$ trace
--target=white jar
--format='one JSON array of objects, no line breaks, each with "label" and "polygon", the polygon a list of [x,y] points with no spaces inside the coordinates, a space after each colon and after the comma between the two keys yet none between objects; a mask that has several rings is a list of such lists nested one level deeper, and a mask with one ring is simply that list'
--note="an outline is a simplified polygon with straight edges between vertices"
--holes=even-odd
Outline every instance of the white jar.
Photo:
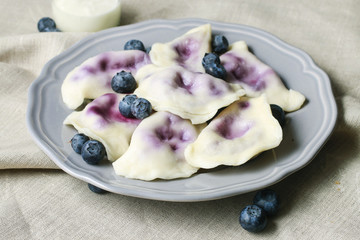
[{"label": "white jar", "polygon": [[53,0],[52,3],[53,17],[56,23],[57,28],[65,32],[94,32],[108,28],[114,27],[120,25],[121,9],[121,0]]}]

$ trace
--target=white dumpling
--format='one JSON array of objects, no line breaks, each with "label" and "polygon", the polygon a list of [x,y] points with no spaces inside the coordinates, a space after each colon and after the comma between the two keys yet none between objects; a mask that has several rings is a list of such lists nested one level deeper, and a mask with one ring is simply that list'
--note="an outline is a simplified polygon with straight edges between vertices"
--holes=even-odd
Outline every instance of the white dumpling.
[{"label": "white dumpling", "polygon": [[74,69],[67,75],[62,85],[61,90],[63,100],[67,107],[71,109],[75,109],[81,105],[85,99],[94,99],[106,93],[112,93],[113,91],[111,87],[111,80],[116,73],[123,70],[130,72],[135,75],[138,69],[145,65],[150,63],[150,58],[145,52],[137,50],[128,50],[124,51],[117,51],[105,52],[90,58]]},{"label": "white dumpling", "polygon": [[205,73],[193,72],[179,66],[173,66],[164,68],[156,67],[153,65],[148,65],[138,72],[145,72],[140,74],[145,78],[138,78],[138,87],[134,93],[140,97],[148,99],[151,103],[154,109],[158,111],[168,111],[185,119],[189,119],[194,124],[198,124],[203,123],[212,118],[220,108],[224,107],[239,99],[240,96],[244,95],[244,90],[239,87],[235,88],[227,82]]},{"label": "white dumpling", "polygon": [[231,83],[240,84],[245,90],[248,97],[256,97],[265,92],[268,102],[271,104],[276,104],[283,108],[283,110],[289,112],[297,110],[303,105],[305,98],[302,94],[292,89],[288,90],[279,77],[270,67],[262,62],[248,50],[246,43],[242,41],[238,41],[230,46],[229,51],[220,56],[221,62],[227,72],[227,81]]},{"label": "white dumpling", "polygon": [[184,154],[184,149],[195,140],[201,127],[192,125],[189,121],[167,112],[156,112],[144,119],[134,131],[129,148],[124,155],[114,162],[113,166],[116,174],[129,178],[139,179],[148,181],[156,179],[171,179],[188,177],[197,172],[198,168],[190,165],[185,161]]},{"label": "white dumpling", "polygon": [[185,157],[188,163],[196,167],[208,169],[221,165],[237,166],[243,164],[258,154],[266,150],[274,148],[279,145],[282,139],[282,129],[277,120],[272,115],[270,107],[266,100],[265,95],[255,98],[241,98],[241,100],[233,103],[225,109],[215,118],[209,124],[199,135],[196,141],[188,146],[185,151]]},{"label": "white dumpling", "polygon": [[118,106],[124,95],[112,93],[108,93],[99,97],[90,103],[81,111],[74,111],[64,120],[64,124],[74,126],[75,129],[91,138],[102,142],[105,147],[107,154],[108,161],[113,161],[120,157],[128,149],[131,136],[133,132],[140,122],[138,119],[127,118],[122,115],[118,109]]},{"label": "white dumpling", "polygon": [[152,45],[150,53],[151,60],[154,64],[159,66],[164,67],[175,65],[179,65],[184,67],[192,71],[200,72],[204,72],[204,69],[202,65],[202,59],[206,53],[211,52],[211,24],[205,24],[190,30],[183,35],[167,43],[156,43]]}]

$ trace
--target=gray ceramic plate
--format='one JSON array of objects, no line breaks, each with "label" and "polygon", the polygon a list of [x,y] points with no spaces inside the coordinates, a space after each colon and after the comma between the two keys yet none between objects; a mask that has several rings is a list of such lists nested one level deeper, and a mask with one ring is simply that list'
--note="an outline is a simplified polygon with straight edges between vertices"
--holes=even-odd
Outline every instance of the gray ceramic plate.
[{"label": "gray ceramic plate", "polygon": [[[29,90],[29,103],[27,111],[27,122],[29,130],[37,143],[54,162],[62,169],[69,174],[80,179],[114,193],[144,198],[169,201],[202,201],[223,198],[255,190],[269,186],[283,179],[290,174],[300,169],[310,162],[327,140],[333,129],[336,121],[337,111],[328,76],[320,69],[314,63],[306,53],[285,43],[267,32],[244,25],[230,24],[198,19],[186,19],[182,20],[154,20],[106,30],[90,35],[50,61],[45,65],[39,77],[34,81]],[[71,111],[63,104],[60,92],[62,82],[68,72],[88,58],[105,51],[114,50],[122,50],[124,43],[130,39],[141,39],[147,47],[156,42],[167,42],[192,28],[210,22],[214,33],[224,34],[230,42],[245,40],[255,55],[270,66],[274,68],[288,86],[304,94],[307,99],[305,106],[300,110],[287,115],[287,124],[284,130],[284,138],[282,143],[274,152],[270,151],[266,152],[244,165],[237,167],[218,168],[212,171],[200,172],[189,178],[166,181],[154,181],[150,182],[128,179],[115,175],[110,163],[97,166],[87,165],[71,148],[69,141],[75,133],[75,130],[62,124],[63,120]]]}]

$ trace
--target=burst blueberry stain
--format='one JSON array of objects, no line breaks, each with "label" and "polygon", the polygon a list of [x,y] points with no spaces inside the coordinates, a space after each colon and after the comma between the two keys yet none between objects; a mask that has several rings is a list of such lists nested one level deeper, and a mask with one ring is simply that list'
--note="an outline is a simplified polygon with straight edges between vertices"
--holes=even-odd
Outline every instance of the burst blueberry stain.
[{"label": "burst blueberry stain", "polygon": [[111,88],[111,83],[112,77],[107,77],[103,74],[110,71],[113,72],[121,72],[119,71],[136,72],[140,68],[145,65],[151,62],[149,57],[146,53],[142,51],[135,50],[130,54],[126,54],[124,55],[120,54],[104,53],[100,55],[97,60],[93,63],[86,64],[81,66],[79,71],[75,72],[71,79],[74,81],[81,79],[88,79],[85,77],[92,75],[97,75],[101,76],[104,80],[106,86]]},{"label": "burst blueberry stain", "polygon": [[266,88],[266,82],[264,81],[265,77],[269,74],[275,74],[271,69],[263,71],[259,71],[259,69],[254,66],[250,66],[243,58],[236,56],[230,53],[226,53],[226,61],[222,61],[223,65],[226,70],[228,74],[227,82],[236,83],[242,83],[250,87],[256,91],[260,91]]},{"label": "burst blueberry stain", "polygon": [[242,109],[246,109],[250,107],[250,103],[247,101],[243,101],[239,102],[239,108]]},{"label": "burst blueberry stain", "polygon": [[193,79],[185,78],[179,73],[178,73],[175,79],[175,84],[176,82],[177,87],[181,88],[187,91],[187,93],[192,94],[192,90],[194,82]]},{"label": "burst blueberry stain", "polygon": [[231,116],[228,116],[224,118],[216,125],[216,132],[221,136],[226,139],[230,140],[241,137],[251,128],[251,124],[247,123],[242,123],[238,122],[241,120],[237,119],[236,119]]},{"label": "burst blueberry stain", "polygon": [[99,65],[98,67],[101,72],[102,72],[106,71],[108,67],[109,59],[105,58],[100,60],[98,65]]},{"label": "burst blueberry stain", "polygon": [[155,131],[156,136],[161,140],[159,141],[167,141],[173,138],[174,137],[174,133],[169,126],[165,126],[163,127],[157,128]]},{"label": "burst blueberry stain", "polygon": [[174,50],[177,52],[178,56],[178,61],[181,63],[185,62],[187,60],[191,57],[193,52],[196,52],[199,47],[199,42],[193,39],[187,39],[185,42],[185,43],[178,44],[174,46]]},{"label": "burst blueberry stain", "polygon": [[116,94],[109,93],[102,96],[100,98],[93,101],[87,110],[86,113],[91,115],[92,114],[99,116],[104,123],[102,124],[106,124],[113,121],[137,124],[140,122],[138,119],[130,118],[128,118],[122,115],[118,109],[118,106],[119,102]]}]

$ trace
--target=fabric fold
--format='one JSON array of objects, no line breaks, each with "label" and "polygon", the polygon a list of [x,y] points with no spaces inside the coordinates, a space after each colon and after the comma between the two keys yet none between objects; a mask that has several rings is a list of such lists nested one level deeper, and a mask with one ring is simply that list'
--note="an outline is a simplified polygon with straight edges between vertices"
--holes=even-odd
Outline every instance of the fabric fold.
[{"label": "fabric fold", "polygon": [[32,82],[37,78],[45,64],[51,59],[65,50],[90,33],[38,33],[32,34],[6,37],[0,38],[0,77],[1,81],[0,94],[0,124],[1,128],[0,149],[0,169],[29,168],[37,168],[56,169],[58,168],[44,152],[37,146],[27,130],[26,123],[26,115],[28,99],[28,89]]}]

